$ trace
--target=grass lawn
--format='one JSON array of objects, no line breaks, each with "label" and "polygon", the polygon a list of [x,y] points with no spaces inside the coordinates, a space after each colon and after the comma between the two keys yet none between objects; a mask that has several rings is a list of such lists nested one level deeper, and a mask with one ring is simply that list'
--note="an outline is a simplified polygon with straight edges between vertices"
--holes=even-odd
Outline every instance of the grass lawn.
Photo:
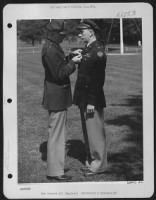
[{"label": "grass lawn", "polygon": [[[107,173],[86,178],[80,169],[83,165],[84,161],[84,146],[79,111],[76,106],[72,106],[69,110],[68,115],[68,125],[66,159],[66,165],[65,167],[70,169],[66,173],[73,176],[72,181],[76,182],[81,181],[134,181],[143,180],[143,144],[142,117],[142,54],[138,55],[109,55],[108,58],[106,73],[106,82],[104,88],[106,96],[107,104],[105,111],[105,126],[107,137],[108,159],[109,169]],[[43,109],[41,104],[42,100],[43,90],[44,71],[42,66],[40,53],[22,53],[18,55],[18,86],[17,84],[18,90],[18,179],[19,183],[32,183],[49,182],[46,178],[46,153],[48,117],[47,111]],[[76,78],[76,72],[71,76],[72,90],[73,90]]]}]

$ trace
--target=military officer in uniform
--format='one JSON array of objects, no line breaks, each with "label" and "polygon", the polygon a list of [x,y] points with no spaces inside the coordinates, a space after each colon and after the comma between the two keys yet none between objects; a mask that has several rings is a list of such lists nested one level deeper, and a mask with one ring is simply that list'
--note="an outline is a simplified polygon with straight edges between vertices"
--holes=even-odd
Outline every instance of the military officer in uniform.
[{"label": "military officer in uniform", "polygon": [[97,40],[97,34],[100,28],[91,20],[86,20],[82,21],[78,27],[80,31],[78,35],[83,41],[87,43],[85,47],[82,52],[81,50],[76,50],[77,52],[82,54],[82,59],[79,65],[78,70],[78,75],[75,87],[74,94],[74,101],[73,99],[74,104],[78,106],[80,110],[82,119],[82,126],[84,123],[84,119],[86,125],[88,141],[90,154],[90,159],[86,160],[86,166],[84,167],[85,171],[85,176],[93,175],[98,173],[102,173],[106,170],[107,164],[106,138],[104,127],[104,108],[106,105],[104,92],[103,88],[105,80],[106,55],[104,46],[101,42]]},{"label": "military officer in uniform", "polygon": [[65,55],[60,45],[64,38],[66,33],[64,31],[64,20],[60,20],[54,19],[47,26],[47,39],[42,49],[42,61],[45,72],[44,88],[43,103],[44,108],[48,111],[49,115],[48,132],[49,134],[47,146],[47,178],[51,180],[66,181],[70,180],[72,178],[64,174],[65,152],[65,140],[66,126],[67,108],[71,106],[72,102],[71,89],[69,75],[75,71],[75,64],[81,60],[81,56],[79,55],[74,57],[67,62]]}]

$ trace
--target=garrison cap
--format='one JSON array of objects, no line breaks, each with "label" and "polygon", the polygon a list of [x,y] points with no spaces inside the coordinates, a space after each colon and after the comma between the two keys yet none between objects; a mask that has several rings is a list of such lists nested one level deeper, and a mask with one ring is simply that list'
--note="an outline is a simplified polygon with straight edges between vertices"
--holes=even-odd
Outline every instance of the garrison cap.
[{"label": "garrison cap", "polygon": [[85,20],[84,20],[81,22],[80,23],[77,28],[78,29],[80,30],[85,29],[93,29],[95,31],[99,31],[100,29],[94,21],[87,19]]},{"label": "garrison cap", "polygon": [[47,27],[47,30],[51,31],[55,31],[59,33],[60,34],[65,35],[66,34],[65,27],[65,21],[61,19],[55,19],[51,20],[51,22],[47,24],[46,29]]}]

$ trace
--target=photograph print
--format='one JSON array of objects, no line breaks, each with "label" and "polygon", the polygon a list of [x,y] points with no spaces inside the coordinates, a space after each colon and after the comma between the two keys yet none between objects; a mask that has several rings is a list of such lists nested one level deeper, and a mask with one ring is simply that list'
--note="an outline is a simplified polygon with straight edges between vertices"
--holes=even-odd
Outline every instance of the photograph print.
[{"label": "photograph print", "polygon": [[29,183],[106,182],[144,182],[143,135],[143,96],[142,49],[143,45],[142,38],[142,18],[130,18],[100,18],[56,19],[24,19],[16,21],[17,29],[17,90],[18,142],[18,184]]}]

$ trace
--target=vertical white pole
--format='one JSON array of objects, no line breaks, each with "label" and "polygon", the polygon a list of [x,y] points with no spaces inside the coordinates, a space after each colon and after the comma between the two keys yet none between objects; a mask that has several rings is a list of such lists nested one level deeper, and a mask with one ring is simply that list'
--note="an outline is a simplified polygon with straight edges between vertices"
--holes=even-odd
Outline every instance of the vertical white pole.
[{"label": "vertical white pole", "polygon": [[123,21],[121,17],[120,19],[120,53],[123,54],[124,53],[124,49],[123,38]]}]

